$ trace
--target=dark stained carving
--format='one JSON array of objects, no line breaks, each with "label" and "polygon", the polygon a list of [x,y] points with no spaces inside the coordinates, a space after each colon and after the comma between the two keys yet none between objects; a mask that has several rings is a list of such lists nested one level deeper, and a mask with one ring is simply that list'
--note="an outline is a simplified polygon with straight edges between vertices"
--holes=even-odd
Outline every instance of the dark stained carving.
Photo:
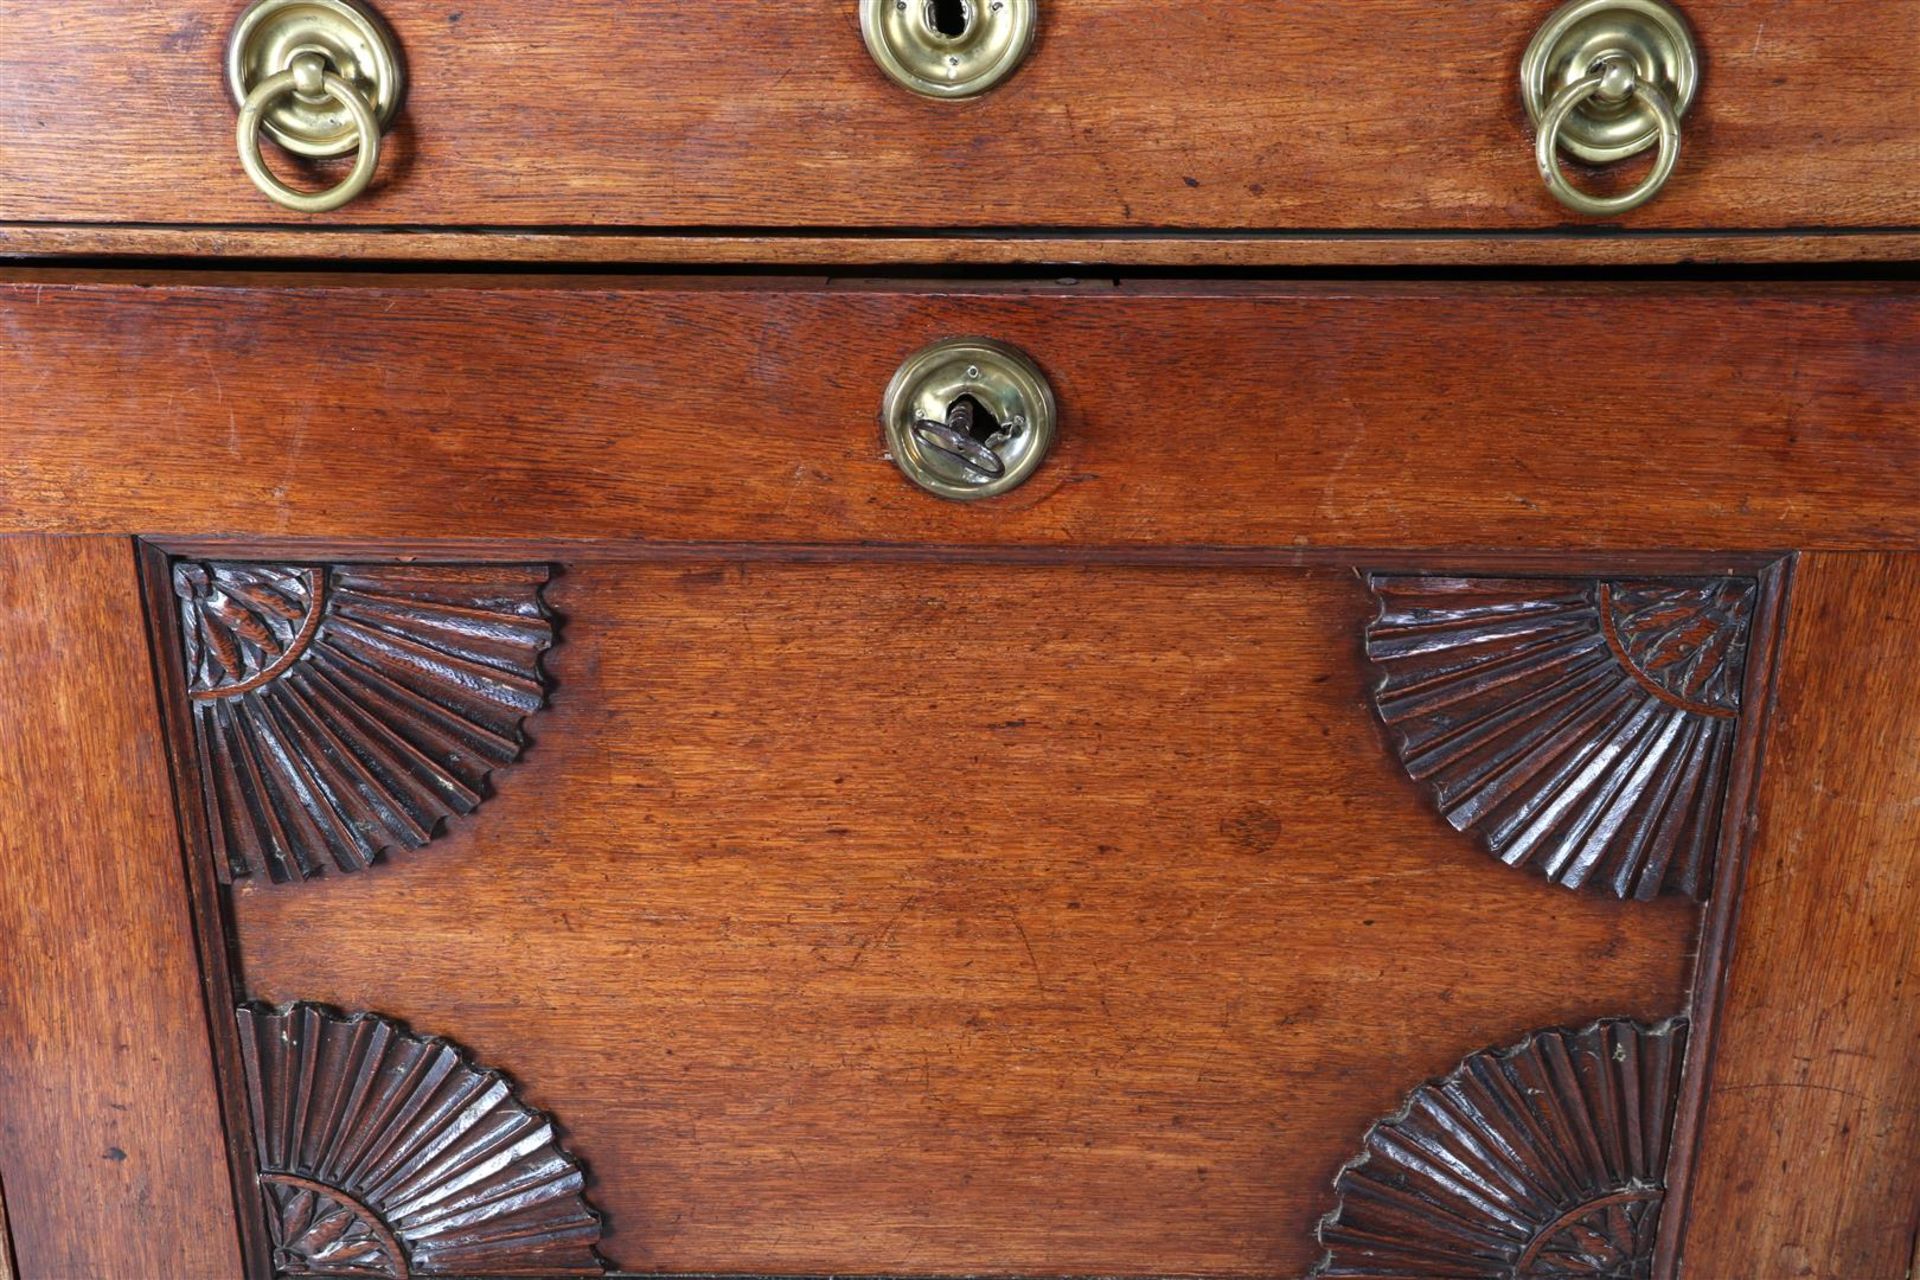
[{"label": "dark stained carving", "polygon": [[407,1274],[403,1248],[372,1212],[335,1189],[289,1175],[263,1174],[260,1180],[265,1193],[275,1272],[282,1275],[359,1276],[399,1279]]},{"label": "dark stained carving", "polygon": [[1677,1091],[1688,1031],[1684,1019],[1650,1029],[1629,1020],[1606,1020],[1580,1031],[1539,1032],[1508,1051],[1475,1053],[1448,1077],[1417,1089],[1399,1113],[1373,1126],[1360,1155],[1335,1178],[1337,1207],[1320,1222],[1317,1235],[1328,1251],[1313,1276],[1438,1280],[1450,1277],[1525,1280],[1565,1277],[1643,1280],[1649,1275],[1663,1197]]},{"label": "dark stained carving", "polygon": [[520,724],[546,700],[539,656],[553,643],[553,623],[539,596],[549,575],[545,567],[369,566],[308,567],[256,564],[180,562],[174,570],[206,815],[224,880],[265,873],[276,882],[312,878],[330,866],[346,873],[361,869],[392,848],[416,849],[431,840],[443,820],[479,806],[491,771],[515,761],[524,744]]},{"label": "dark stained carving", "polygon": [[1457,829],[1476,833],[1508,864],[1534,866],[1566,887],[1601,886],[1621,897],[1654,898],[1664,887],[1698,899],[1707,891],[1722,819],[1755,591],[1752,580],[1603,581],[1375,575],[1369,581],[1380,608],[1366,635],[1366,653],[1380,673],[1373,700],[1410,775],[1429,784],[1443,816]]},{"label": "dark stained carving", "polygon": [[312,1004],[297,1004],[278,1010],[249,1005],[237,1011],[247,1091],[277,1274],[293,1276],[555,1276],[598,1275],[605,1269],[596,1252],[602,1222],[584,1198],[584,1174],[560,1145],[550,1120],[524,1106],[501,1075],[477,1068],[447,1042],[416,1036],[395,1022],[371,1014],[343,1015]]}]

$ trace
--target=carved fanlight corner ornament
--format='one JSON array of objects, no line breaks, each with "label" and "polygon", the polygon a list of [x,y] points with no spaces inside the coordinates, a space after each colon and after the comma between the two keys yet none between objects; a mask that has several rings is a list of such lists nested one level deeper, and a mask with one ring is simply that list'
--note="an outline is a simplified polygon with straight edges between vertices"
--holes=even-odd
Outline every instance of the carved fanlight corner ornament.
[{"label": "carved fanlight corner ornament", "polygon": [[547,685],[539,660],[554,641],[554,623],[540,596],[550,572],[542,566],[298,565],[185,561],[172,568],[205,813],[222,880],[265,874],[276,882],[314,878],[329,866],[345,873],[365,868],[391,848],[417,849],[433,838],[444,819],[479,807],[492,770],[512,763],[523,750],[522,722],[545,704]]},{"label": "carved fanlight corner ornament", "polygon": [[237,1015],[257,1162],[276,1275],[377,1277],[392,1280],[431,1276],[574,1276],[602,1274],[600,1217],[584,1198],[585,1176],[545,1116],[526,1107],[502,1075],[475,1066],[446,1041],[418,1037],[396,1022],[370,1014],[347,1015],[304,1002],[279,1009],[243,1005]]},{"label": "carved fanlight corner ornament", "polygon": [[1380,611],[1365,633],[1365,652],[1380,675],[1372,698],[1407,773],[1430,786],[1440,812],[1455,829],[1476,834],[1510,865],[1532,865],[1569,889],[1595,885],[1623,898],[1651,899],[1664,888],[1699,900],[1708,894],[1732,761],[1757,583],[1741,578],[1629,581],[1374,575],[1368,579]]},{"label": "carved fanlight corner ornament", "polygon": [[1651,1273],[1688,1026],[1681,1018],[1651,1028],[1618,1018],[1577,1031],[1539,1032],[1509,1050],[1476,1052],[1446,1078],[1416,1089],[1400,1112],[1374,1125],[1359,1154],[1335,1179],[1336,1205],[1319,1223],[1318,1238],[1327,1252],[1311,1276],[1411,1280],[1481,1276],[1509,1280],[1585,1277],[1591,1280],[1642,1280]]}]

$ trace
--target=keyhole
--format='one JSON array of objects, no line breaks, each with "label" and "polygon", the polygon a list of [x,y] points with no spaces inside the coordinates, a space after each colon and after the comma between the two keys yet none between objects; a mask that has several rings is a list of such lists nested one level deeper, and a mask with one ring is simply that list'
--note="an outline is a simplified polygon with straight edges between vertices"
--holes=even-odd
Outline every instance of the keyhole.
[{"label": "keyhole", "polygon": [[971,426],[969,433],[976,442],[984,444],[1002,429],[1002,425],[993,413],[971,395],[962,395],[949,406],[950,416],[953,408],[966,403],[972,410]]},{"label": "keyhole", "polygon": [[927,19],[930,26],[939,33],[950,38],[957,38],[966,34],[971,22],[971,5],[968,0],[927,0]]}]

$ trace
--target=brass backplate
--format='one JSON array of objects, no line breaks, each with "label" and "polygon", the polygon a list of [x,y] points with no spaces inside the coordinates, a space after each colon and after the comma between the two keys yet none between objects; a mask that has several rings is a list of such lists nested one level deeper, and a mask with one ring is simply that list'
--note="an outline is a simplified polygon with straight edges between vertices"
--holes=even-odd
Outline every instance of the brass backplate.
[{"label": "brass backplate", "polygon": [[914,92],[935,98],[959,98],[981,93],[1009,77],[1031,49],[1037,24],[1037,0],[860,0],[861,33],[874,60],[891,79]]},{"label": "brass backplate", "polygon": [[[257,0],[238,19],[228,42],[226,63],[229,87],[236,103],[244,103],[253,86],[270,75],[289,70],[296,55],[310,51],[320,54],[331,71],[357,88],[371,105],[383,131],[399,110],[404,88],[404,71],[397,42],[377,13],[353,0]],[[358,131],[350,112],[334,99],[288,93],[278,98],[262,115],[262,129],[277,143],[298,155],[321,157],[342,154],[358,146]]]},{"label": "brass backplate", "polygon": [[[1672,105],[1675,116],[1684,116],[1699,86],[1699,56],[1692,32],[1683,15],[1662,0],[1574,0],[1554,13],[1537,33],[1522,59],[1521,78],[1526,108],[1537,129],[1549,102],[1565,87],[1588,76],[1604,56],[1626,57],[1641,81],[1656,86]],[[1559,133],[1560,147],[1577,158],[1594,163],[1617,161],[1645,150],[1657,143],[1660,127],[1656,114],[1638,96],[1610,102],[1596,96],[1587,99],[1567,117]]]},{"label": "brass backplate", "polygon": [[[939,341],[913,354],[899,368],[885,392],[882,414],[888,448],[896,465],[917,485],[942,497],[964,501],[993,497],[1023,484],[1043,463],[1055,437],[1057,410],[1051,386],[1037,365],[1015,346],[985,338],[959,338]],[[927,445],[913,430],[916,420],[942,421],[961,397],[971,398],[1003,428],[991,440],[1005,471],[996,477],[982,474],[948,452]]]}]

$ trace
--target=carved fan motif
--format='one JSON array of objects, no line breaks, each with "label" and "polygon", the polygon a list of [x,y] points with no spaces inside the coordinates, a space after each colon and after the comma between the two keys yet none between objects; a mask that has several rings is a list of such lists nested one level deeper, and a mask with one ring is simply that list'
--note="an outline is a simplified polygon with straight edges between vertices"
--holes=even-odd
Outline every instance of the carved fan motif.
[{"label": "carved fan motif", "polygon": [[1735,736],[1755,587],[1749,580],[1635,582],[1375,576],[1369,580],[1381,610],[1366,634],[1366,652],[1381,674],[1373,700],[1410,775],[1430,784],[1443,816],[1458,830],[1476,832],[1504,862],[1535,866],[1566,887],[1600,884],[1620,897],[1652,898],[1665,886],[1699,899],[1710,884]]},{"label": "carved fan motif", "polygon": [[265,872],[275,881],[313,878],[330,865],[346,873],[365,867],[390,848],[419,848],[432,838],[442,820],[478,807],[492,770],[515,761],[524,745],[520,724],[546,700],[539,656],[553,643],[553,623],[539,597],[549,573],[540,567],[344,566],[329,569],[249,564],[183,562],[174,571],[207,818],[226,880]]},{"label": "carved fan motif", "polygon": [[1677,1018],[1651,1030],[1629,1020],[1607,1020],[1577,1032],[1540,1032],[1508,1051],[1475,1053],[1448,1077],[1417,1089],[1399,1113],[1373,1126],[1358,1157],[1336,1177],[1337,1207],[1322,1219],[1317,1235],[1328,1251],[1313,1276],[1387,1280],[1540,1280],[1569,1277],[1644,1280],[1651,1270],[1687,1024]]},{"label": "carved fan motif", "polygon": [[523,1105],[501,1075],[471,1066],[456,1048],[370,1014],[347,1016],[310,1004],[276,1010],[243,1006],[237,1013],[261,1178],[267,1197],[277,1270],[283,1275],[412,1276],[600,1275],[604,1268],[594,1249],[601,1235],[601,1220],[584,1198],[584,1176],[546,1118]]},{"label": "carved fan motif", "polygon": [[273,1268],[279,1275],[302,1275],[400,1278],[406,1275],[403,1250],[372,1213],[339,1192],[305,1180],[281,1175],[262,1175],[260,1180],[268,1196],[269,1226],[274,1248]]}]

